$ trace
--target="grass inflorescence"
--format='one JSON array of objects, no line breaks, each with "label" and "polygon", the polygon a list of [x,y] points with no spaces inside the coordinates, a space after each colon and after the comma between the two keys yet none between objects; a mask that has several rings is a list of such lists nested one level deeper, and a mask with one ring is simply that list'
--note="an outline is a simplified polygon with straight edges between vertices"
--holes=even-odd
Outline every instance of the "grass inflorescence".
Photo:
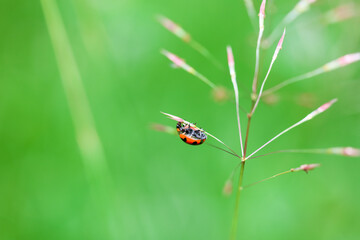
[{"label": "grass inflorescence", "polygon": [[[236,196],[231,230],[230,239],[236,239],[238,225],[239,205],[243,190],[279,176],[290,173],[302,171],[307,173],[321,165],[317,163],[304,164],[299,167],[293,168],[247,185],[243,185],[243,180],[246,163],[249,160],[255,159],[277,153],[298,153],[321,154],[339,155],[353,157],[360,157],[360,150],[352,147],[337,147],[306,149],[300,149],[280,150],[259,155],[256,155],[279,137],[296,127],[311,120],[316,116],[330,108],[338,100],[335,98],[323,104],[298,121],[271,138],[251,153],[248,152],[249,138],[252,119],[255,115],[258,106],[262,101],[262,97],[269,95],[278,90],[288,85],[343,67],[360,60],[359,53],[348,54],[341,57],[326,64],[321,67],[307,73],[286,80],[275,86],[269,89],[265,89],[266,82],[271,79],[270,75],[272,68],[280,54],[280,50],[285,46],[286,27],[303,13],[310,10],[310,6],[316,2],[315,0],[300,0],[296,5],[284,18],[277,27],[273,30],[269,36],[263,39],[265,27],[265,18],[266,0],[263,0],[260,6],[258,22],[259,27],[255,53],[255,65],[250,98],[251,102],[250,108],[246,113],[247,122],[244,130],[241,125],[241,118],[239,100],[239,94],[237,78],[235,70],[235,58],[231,46],[226,47],[230,79],[232,83],[235,100],[235,108],[239,137],[239,153],[234,150],[217,137],[204,130],[201,129],[204,133],[216,140],[222,147],[207,143],[208,146],[214,147],[236,157],[238,162],[226,181],[223,190],[224,195],[230,195],[234,189],[233,183],[235,177],[238,173],[237,187],[235,188]],[[213,59],[212,55],[203,47],[198,43],[194,45],[189,33],[188,33],[168,18],[160,17],[159,20],[161,24],[171,32],[209,59]],[[175,66],[180,68],[193,75],[213,89],[217,89],[218,85],[202,75],[180,58],[166,50],[161,51]],[[265,76],[260,84],[260,65],[261,49],[272,47],[273,43],[278,36],[278,42],[274,49],[274,53]],[[163,113],[171,119],[181,123],[185,123],[197,130],[197,125],[180,117],[166,113]],[[250,19],[253,23],[256,21],[253,4],[251,0],[245,2]],[[172,132],[169,127],[161,125],[154,125],[153,129],[169,133]],[[281,28],[282,30],[282,35],[279,34]],[[193,46],[201,46],[197,48]]]}]

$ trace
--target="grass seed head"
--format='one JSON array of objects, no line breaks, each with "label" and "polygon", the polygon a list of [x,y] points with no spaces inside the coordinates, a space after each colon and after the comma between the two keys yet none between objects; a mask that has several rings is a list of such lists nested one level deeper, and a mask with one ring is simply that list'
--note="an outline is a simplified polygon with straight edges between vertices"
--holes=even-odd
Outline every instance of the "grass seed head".
[{"label": "grass seed head", "polygon": [[307,173],[312,170],[318,167],[320,167],[320,164],[304,164],[299,167],[292,170],[295,172],[300,171],[305,171]]}]

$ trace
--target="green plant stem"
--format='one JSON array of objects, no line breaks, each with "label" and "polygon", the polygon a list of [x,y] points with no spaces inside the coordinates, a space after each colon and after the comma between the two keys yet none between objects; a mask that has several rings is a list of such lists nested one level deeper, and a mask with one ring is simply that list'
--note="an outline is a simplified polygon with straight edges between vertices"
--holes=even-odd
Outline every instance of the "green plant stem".
[{"label": "green plant stem", "polygon": [[230,238],[231,240],[235,240],[236,238],[237,229],[238,221],[238,217],[240,197],[242,189],[242,184],[244,172],[245,165],[245,161],[242,160],[241,165],[238,184],[237,190],[236,201],[232,223],[231,237]]},{"label": "green plant stem", "polygon": [[252,119],[251,115],[248,115],[248,121],[246,133],[244,148],[244,154],[243,158],[246,159],[246,155],[248,143],[249,132],[251,123],[251,117]]},{"label": "green plant stem", "polygon": [[[239,175],[239,179],[237,189],[236,201],[232,223],[232,227],[230,240],[235,240],[237,231],[239,212],[239,205],[242,188],[242,184],[243,180],[245,166],[246,152],[248,144],[249,133],[251,122],[252,115],[248,113],[248,118],[246,134],[244,146],[244,154],[241,162],[241,166]],[[251,109],[253,109],[255,102],[256,101],[252,101],[252,105]]]}]

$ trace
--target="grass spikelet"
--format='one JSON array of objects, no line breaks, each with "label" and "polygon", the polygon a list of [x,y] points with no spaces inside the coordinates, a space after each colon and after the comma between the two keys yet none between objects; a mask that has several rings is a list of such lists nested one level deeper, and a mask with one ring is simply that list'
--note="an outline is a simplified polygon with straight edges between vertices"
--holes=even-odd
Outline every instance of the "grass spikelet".
[{"label": "grass spikelet", "polygon": [[348,157],[360,157],[360,149],[355,148],[351,147],[331,147],[333,148],[315,149],[292,149],[280,150],[249,158],[248,160],[263,157],[274,154],[279,153],[299,153],[316,154],[337,155]]},{"label": "grass spikelet", "polygon": [[265,27],[264,26],[265,12],[266,0],[263,0],[260,7],[259,16],[259,32],[257,42],[256,52],[255,69],[253,83],[252,87],[253,95],[256,94],[257,88],[258,77],[259,71],[260,51],[261,41]]},{"label": "grass spikelet", "polygon": [[227,196],[231,195],[231,194],[233,190],[233,184],[232,180],[227,180],[224,186],[223,190],[223,194]]},{"label": "grass spikelet", "polygon": [[280,35],[280,31],[285,27],[286,27],[292,22],[299,16],[310,9],[310,5],[317,1],[315,0],[300,0],[295,6],[284,18],[280,23],[273,31],[268,38],[264,40],[264,45],[262,45],[266,48],[270,47],[273,43],[278,35]]},{"label": "grass spikelet", "polygon": [[162,132],[167,133],[172,135],[176,135],[178,134],[175,128],[173,127],[168,126],[156,123],[152,123],[150,126],[150,129],[160,132]]},{"label": "grass spikelet", "polygon": [[264,90],[263,96],[274,92],[288,85],[317,76],[317,75],[332,71],[349,65],[356,62],[360,61],[360,52],[355,52],[357,53],[353,53],[345,55],[339,58],[327,63],[319,68],[316,69],[310,72],[294,77],[283,82],[265,91]]},{"label": "grass spikelet", "polygon": [[213,89],[216,89],[217,87],[216,85],[207,78],[198,72],[193,68],[190,66],[182,59],[176,55],[166,50],[162,50],[161,53],[167,57],[170,61],[172,61],[175,66],[181,68],[192,75],[196,76],[199,79],[209,86]]},{"label": "grass spikelet", "polygon": [[343,4],[335,8],[328,11],[323,17],[325,24],[332,24],[337,23],[350,19],[354,17],[359,16],[358,12],[359,10],[357,6],[352,2],[344,4]]},{"label": "grass spikelet", "polygon": [[230,93],[228,89],[224,87],[220,86],[216,86],[212,91],[212,98],[213,98],[215,102],[221,103],[225,102],[229,100],[229,97]]},{"label": "grass spikelet", "polygon": [[261,98],[264,87],[270,73],[273,65],[278,56],[279,52],[282,48],[283,43],[286,32],[286,29],[284,29],[283,34],[279,41],[272,58],[272,60],[270,64],[270,66],[264,80],[263,81],[261,86],[260,91],[255,102],[255,104],[250,114],[251,117],[254,113],[258,105],[260,98]]},{"label": "grass spikelet", "polygon": [[193,39],[190,34],[186,31],[179,25],[168,18],[164,16],[159,15],[158,14],[157,19],[160,23],[163,26],[172,33],[179,38],[189,45],[198,52],[208,59],[215,65],[220,68],[222,68],[222,66],[209,51],[198,42]]},{"label": "grass spikelet", "polygon": [[185,42],[188,43],[191,41],[191,37],[189,33],[185,31],[182,27],[174,22],[168,18],[164,16],[158,14],[157,19],[161,24],[163,26],[172,33],[179,38]]},{"label": "grass spikelet", "polygon": [[253,26],[255,30],[256,24],[256,12],[254,6],[253,0],[244,0],[244,2],[247,12],[248,15],[252,25],[253,25]]},{"label": "grass spikelet", "polygon": [[332,154],[345,156],[350,157],[360,157],[360,149],[355,148],[351,147],[337,147],[335,148],[330,148],[325,150],[327,154]]},{"label": "grass spikelet", "polygon": [[318,108],[309,114],[304,118],[298,122],[288,128],[284,130],[274,137],[267,142],[247,157],[246,160],[248,159],[266,146],[273,141],[285,133],[294,128],[297,126],[298,126],[305,122],[310,120],[319,114],[325,111],[332,106],[332,104],[336,102],[337,100],[338,99],[334,99],[329,102],[322,105]]}]

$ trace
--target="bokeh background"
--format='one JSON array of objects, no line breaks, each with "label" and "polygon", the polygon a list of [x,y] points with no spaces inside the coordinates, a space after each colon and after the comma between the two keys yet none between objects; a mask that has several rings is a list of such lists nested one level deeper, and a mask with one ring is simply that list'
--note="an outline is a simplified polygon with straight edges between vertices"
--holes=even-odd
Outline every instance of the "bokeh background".
[{"label": "bokeh background", "polygon": [[[228,239],[235,200],[234,195],[227,197],[222,195],[223,185],[237,162],[232,156],[205,145],[194,147],[182,143],[178,137],[153,131],[148,127],[154,122],[175,127],[175,122],[165,118],[159,111],[169,112],[195,122],[239,151],[235,108],[232,100],[221,104],[213,102],[209,87],[180,69],[171,68],[168,60],[159,53],[164,48],[177,54],[215,83],[232,89],[227,67],[225,47],[229,44],[233,47],[240,90],[242,107],[249,108],[249,91],[253,74],[256,33],[250,22],[242,1],[93,0],[21,1],[2,0],[0,17],[0,239]],[[246,167],[244,182],[250,183],[305,163],[322,163],[321,168],[307,174],[301,172],[283,176],[244,191],[240,209],[239,239],[360,239],[360,216],[359,159],[328,155],[296,154],[285,153],[249,161]],[[253,151],[277,133],[299,120],[319,105],[336,97],[340,100],[328,111],[280,138],[260,153],[282,149],[323,148],[335,146],[347,146],[360,147],[360,77],[359,62],[343,68],[293,85],[278,92],[278,101],[271,105],[261,103],[254,117],[249,140],[249,151]],[[360,50],[359,17],[328,25],[323,17],[327,11],[350,1],[331,0],[315,2],[310,10],[288,26],[284,46],[270,76],[267,86],[272,86],[290,77],[312,70],[337,57]],[[162,14],[179,23],[210,51],[222,65],[223,69],[216,68],[209,61],[166,30],[155,19],[155,14]],[[266,37],[295,4],[296,0],[268,0],[266,23]],[[260,80],[264,75],[271,60],[274,47],[262,51]],[[70,44],[62,39],[61,22],[52,21],[54,16],[63,21]],[[260,0],[254,0],[255,8],[259,8]],[[70,49],[74,57],[66,55]],[[86,95],[81,91],[81,81]],[[85,95],[89,103],[83,101]]]}]

